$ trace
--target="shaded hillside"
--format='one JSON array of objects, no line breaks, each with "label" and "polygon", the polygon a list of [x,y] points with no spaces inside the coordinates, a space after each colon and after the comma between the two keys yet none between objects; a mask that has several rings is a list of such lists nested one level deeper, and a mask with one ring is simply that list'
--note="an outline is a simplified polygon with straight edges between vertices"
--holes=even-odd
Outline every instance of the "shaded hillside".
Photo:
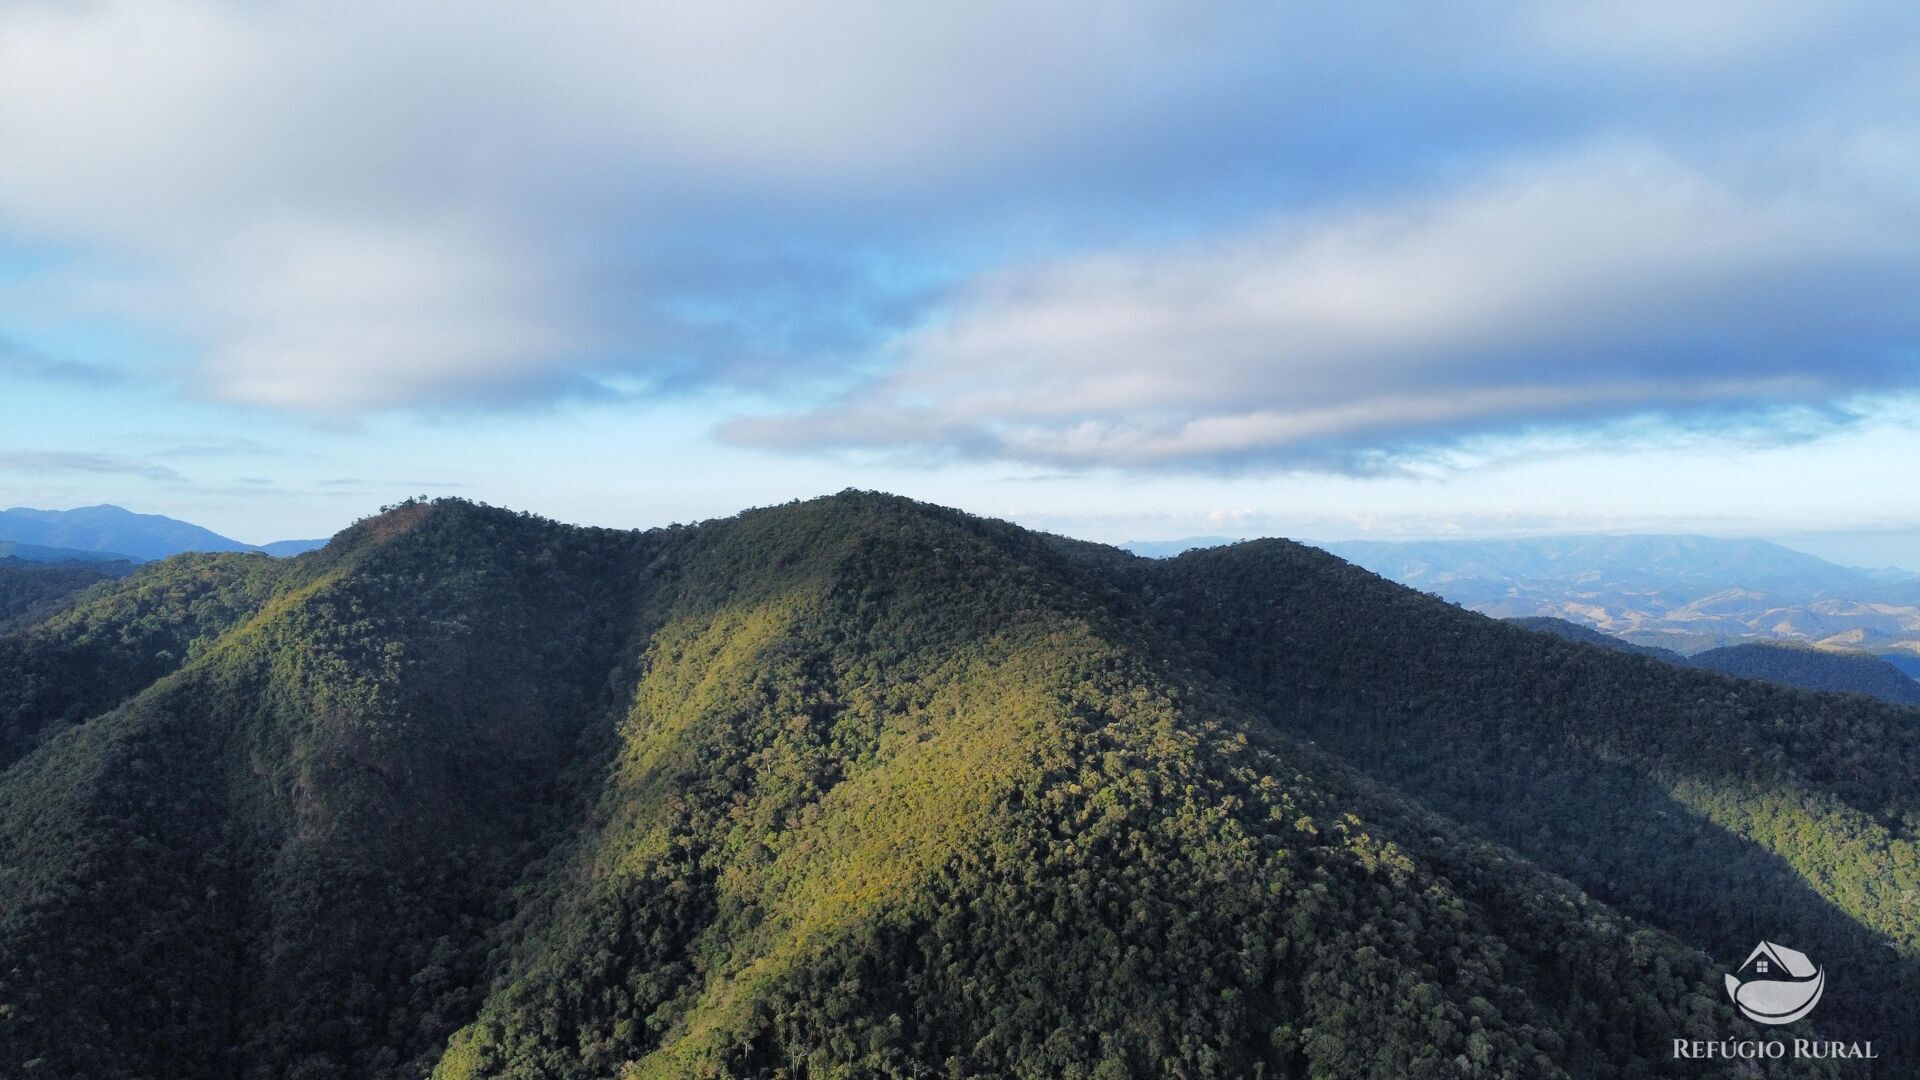
[{"label": "shaded hillside", "polygon": [[1319,551],[1280,540],[1191,553],[1165,563],[1164,615],[1222,674],[1270,701],[1274,715],[1401,792],[1473,826],[1623,911],[1735,962],[1758,940],[1790,934],[1849,981],[1833,987],[1828,1024],[1863,1037],[1903,1038],[1903,1053],[1912,1053],[1912,1001],[1920,986],[1920,915],[1910,901],[1919,885],[1920,713],[1850,695],[1824,695],[1674,667],[1660,660],[1567,642],[1434,602]]},{"label": "shaded hillside", "polygon": [[280,565],[260,555],[188,555],[141,567],[112,588],[82,594],[43,620],[0,637],[0,767],[5,767],[50,731],[94,717],[168,675],[258,608],[278,584]]},{"label": "shaded hillside", "polygon": [[[171,560],[127,582],[135,598],[115,609],[103,603],[40,629],[60,648],[119,617],[192,631],[196,608],[226,629],[174,653],[183,668],[84,724],[65,726],[0,778],[0,997],[13,1005],[0,1030],[0,1060],[39,1061],[50,1076],[401,1076],[471,1010],[486,939],[510,887],[558,812],[559,775],[574,759],[577,733],[603,709],[631,606],[620,585],[646,566],[637,536],[602,545],[600,533],[527,527],[514,516],[411,506],[348,531],[321,557],[287,563],[250,555]],[[172,571],[189,570],[184,603],[165,603]]]},{"label": "shaded hillside", "polygon": [[35,621],[52,613],[62,601],[98,582],[122,578],[133,571],[132,563],[102,561],[74,562],[52,562],[32,561],[9,556],[0,558],[0,629],[16,623]]},{"label": "shaded hillside", "polygon": [[1668,649],[1637,644],[1568,620],[1548,616],[1511,617],[1503,621],[1532,631],[1546,633],[1566,640],[1635,655],[1645,656],[1683,665],[1687,660],[1681,654]]},{"label": "shaded hillside", "polygon": [[1897,704],[1920,705],[1920,683],[1892,664],[1871,654],[1838,652],[1782,643],[1765,642],[1723,647],[1689,657],[1690,664],[1727,674],[1782,683],[1806,689],[1836,691],[1867,694]]},{"label": "shaded hillside", "polygon": [[[1743,1067],[1672,1062],[1671,1039],[1743,1036],[1719,984],[1728,943],[1759,925],[1847,974],[1808,1033],[1867,1029],[1892,1048],[1905,999],[1852,997],[1905,985],[1914,928],[1882,906],[1883,891],[1911,886],[1912,718],[1853,699],[1790,695],[1506,629],[1291,546],[1244,545],[1158,564],[891,497],[849,494],[688,528],[631,533],[576,528],[462,503],[410,504],[359,524],[312,558],[168,560],[1,644],[0,686],[36,670],[42,690],[12,706],[17,759],[0,780],[0,1072],[95,1077],[1081,1076],[1751,1076]],[[1564,805],[1531,833],[1506,809],[1608,794],[1554,772],[1643,722],[1665,733],[1606,754],[1627,784],[1675,783],[1604,810],[1620,839],[1603,844],[1595,806]],[[1654,894],[1615,888],[1601,864],[1639,857],[1671,870],[1669,821],[1708,848],[1744,853],[1776,840],[1735,808],[1798,837],[1773,859],[1709,866]],[[1768,754],[1784,721],[1816,721],[1832,750],[1804,779]],[[1402,756],[1415,748],[1463,772],[1464,793]],[[1802,867],[1793,843],[1830,846],[1827,863]]]}]

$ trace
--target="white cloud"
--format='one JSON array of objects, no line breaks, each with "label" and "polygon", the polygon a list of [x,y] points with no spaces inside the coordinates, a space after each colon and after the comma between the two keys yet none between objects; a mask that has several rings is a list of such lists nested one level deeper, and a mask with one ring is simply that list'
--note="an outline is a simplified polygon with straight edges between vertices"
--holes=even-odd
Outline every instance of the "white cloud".
[{"label": "white cloud", "polygon": [[1060,135],[1123,130],[1122,103],[1206,62],[1170,5],[1090,6],[583,2],[556,6],[235,0],[104,0],[81,4],[20,0],[0,11],[0,229],[70,247],[89,259],[66,276],[88,302],[140,317],[185,340],[203,359],[197,381],[221,398],[290,407],[344,410],[485,394],[502,380],[580,365],[582,341],[615,348],[644,370],[650,345],[674,332],[629,324],[670,306],[657,296],[624,297],[605,281],[691,217],[908,189],[1031,149]]},{"label": "white cloud", "polygon": [[738,182],[769,190],[916,174],[1032,146],[1136,93],[1130,86],[1201,67],[1207,57],[1185,46],[1172,5],[1030,7],[1011,3],[940,7],[861,2],[832,5],[583,2],[538,11],[508,3],[384,5],[358,0],[261,5],[227,0],[103,0],[85,5],[24,0],[0,10],[0,134],[10,149],[0,170],[0,207],[25,226],[165,242],[250,212],[306,206],[430,205],[474,191],[504,202],[593,188],[595,170],[614,170],[608,180],[666,189]]},{"label": "white cloud", "polygon": [[250,403],[299,408],[339,408],[406,403],[449,391],[474,393],[536,375],[581,343],[556,314],[564,310],[537,269],[464,231],[401,226],[362,229],[324,222],[320,225],[288,224],[250,229],[192,267],[188,287],[206,297],[206,338],[213,342],[203,373],[217,396]]},{"label": "white cloud", "polygon": [[1612,145],[1504,170],[1442,195],[1275,218],[1191,244],[1111,251],[990,274],[960,292],[949,315],[894,342],[901,369],[818,411],[740,421],[726,430],[737,441],[772,445],[947,446],[963,453],[1055,464],[1183,465],[1318,456],[1515,419],[1821,400],[1916,378],[1912,350],[1920,315],[1888,304],[1888,291],[1919,282],[1920,201],[1904,188],[1850,174],[1757,184],[1730,162],[1693,164],[1642,146]]},{"label": "white cloud", "polygon": [[153,481],[178,482],[184,478],[175,470],[136,458],[87,452],[53,451],[0,451],[0,476],[33,476],[68,473],[129,475]]},{"label": "white cloud", "polygon": [[[786,341],[797,298],[833,328],[901,322],[866,316],[896,300],[861,275],[764,303],[724,253],[820,245],[824,265],[858,264],[865,244],[923,277],[1012,255],[967,249],[976,231],[1012,249],[1076,250],[1098,235],[1109,250],[979,274],[938,318],[869,356],[858,341],[834,341],[845,370],[901,367],[832,410],[735,428],[760,442],[929,446],[1058,462],[1199,460],[1402,429],[1699,397],[1716,387],[1751,396],[1872,382],[1866,360],[1838,358],[1836,373],[1795,371],[1787,355],[1684,371],[1680,353],[1724,340],[1739,295],[1769,307],[1809,275],[1911,269],[1914,62],[1889,33],[1860,37],[1877,8],[1774,4],[1740,19],[1630,0],[1593,12],[1512,15],[1467,2],[1400,11],[1307,4],[1207,8],[1150,0],[1127,4],[673,3],[375,3],[370,0],[17,0],[0,7],[0,229],[72,255],[38,291],[44,309],[135,319],[193,357],[189,384],[220,400],[332,412],[508,397],[619,366],[622,385],[652,386],[666,373],[767,379]],[[1829,316],[1788,302],[1782,313],[1862,323],[1883,342],[1898,311],[1826,290]],[[1137,243],[1227,216],[1210,198],[1260,219],[1183,245]],[[1622,323],[1663,327],[1676,353],[1663,362]],[[1568,342],[1639,348],[1611,372]],[[1672,125],[1727,127],[1706,146],[1673,148]],[[1346,159],[1380,163],[1343,203]],[[1581,155],[1563,148],[1619,129],[1637,134]],[[1804,109],[1783,116],[1775,96],[1786,72]]]},{"label": "white cloud", "polygon": [[1595,0],[1577,5],[1533,5],[1521,11],[1521,26],[1540,46],[1561,54],[1653,65],[1697,65],[1747,58],[1757,53],[1783,52],[1824,34],[1857,30],[1860,20],[1873,17],[1871,5],[1852,3],[1812,5],[1786,0],[1748,0],[1742,4],[1673,3],[1668,0]]}]

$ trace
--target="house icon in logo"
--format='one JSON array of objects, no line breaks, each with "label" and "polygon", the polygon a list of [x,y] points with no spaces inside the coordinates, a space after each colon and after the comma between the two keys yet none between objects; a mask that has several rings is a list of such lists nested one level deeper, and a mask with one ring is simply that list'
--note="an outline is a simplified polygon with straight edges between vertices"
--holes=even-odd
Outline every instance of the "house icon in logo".
[{"label": "house icon in logo", "polygon": [[1807,1016],[1817,1004],[1825,990],[1824,968],[1817,968],[1806,954],[1768,941],[1761,941],[1736,972],[1725,977],[1728,996],[1746,1017],[1758,1023],[1776,1025],[1791,1023]]}]

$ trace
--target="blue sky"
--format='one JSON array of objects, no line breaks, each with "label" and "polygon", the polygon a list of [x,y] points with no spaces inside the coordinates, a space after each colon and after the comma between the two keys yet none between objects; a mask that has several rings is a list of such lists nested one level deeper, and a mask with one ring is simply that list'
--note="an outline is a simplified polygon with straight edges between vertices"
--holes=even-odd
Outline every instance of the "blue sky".
[{"label": "blue sky", "polygon": [[1851,563],[1920,565],[1920,15],[1897,4],[881,4],[526,5],[214,0],[17,0],[0,9],[0,504],[62,507],[102,501],[186,517],[249,541],[322,534],[409,493],[458,494],[592,524],[648,526],[855,486],[883,488],[1095,539],[1277,533],[1326,539],[1628,530],[1771,536]]}]

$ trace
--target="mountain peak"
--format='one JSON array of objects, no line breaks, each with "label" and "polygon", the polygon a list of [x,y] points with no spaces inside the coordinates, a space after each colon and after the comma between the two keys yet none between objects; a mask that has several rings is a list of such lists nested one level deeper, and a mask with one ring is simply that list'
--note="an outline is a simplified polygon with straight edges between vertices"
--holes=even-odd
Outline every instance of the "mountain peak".
[{"label": "mountain peak", "polygon": [[1920,745],[1910,714],[1855,697],[1804,694],[1582,648],[1492,622],[1295,543],[1267,540],[1152,562],[895,496],[856,491],[650,532],[575,527],[459,499],[407,501],[354,524],[329,556],[293,562],[208,554],[151,566],[0,642],[0,920],[0,1068],[32,1060],[51,1075],[305,1075],[379,1078],[1018,1075],[1440,1075],[1461,1059],[1502,1075],[1658,1072],[1675,1033],[1735,1026],[1710,955],[1737,957],[1772,931],[1723,917],[1729,886],[1762,891],[1801,945],[1859,987],[1860,1007],[1817,1021],[1898,1044],[1913,960],[1883,943],[1908,925],[1882,868],[1908,863],[1905,827]]}]

